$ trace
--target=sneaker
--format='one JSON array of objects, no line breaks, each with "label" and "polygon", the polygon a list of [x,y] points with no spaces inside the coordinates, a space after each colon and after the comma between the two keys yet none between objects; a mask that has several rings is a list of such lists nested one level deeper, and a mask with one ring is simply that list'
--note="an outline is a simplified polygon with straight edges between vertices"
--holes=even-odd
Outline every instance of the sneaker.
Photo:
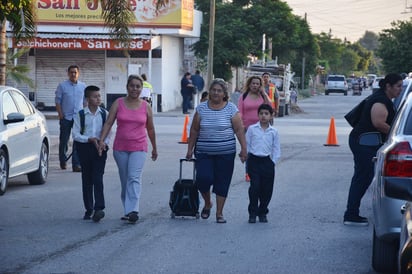
[{"label": "sneaker", "polygon": [[365,217],[363,217],[358,215],[356,216],[345,216],[344,219],[344,225],[359,226],[368,226],[368,219]]},{"label": "sneaker", "polygon": [[263,215],[259,216],[259,222],[263,223],[267,223],[268,222],[267,217],[266,215]]},{"label": "sneaker", "polygon": [[129,218],[129,220],[128,218],[129,223],[136,223],[139,218],[138,216],[138,212],[134,211],[128,214]]},{"label": "sneaker", "polygon": [[105,215],[104,211],[102,210],[96,210],[92,218],[94,222],[99,222]]},{"label": "sneaker", "polygon": [[246,182],[250,182],[250,178],[247,172],[245,175],[245,180]]},{"label": "sneaker", "polygon": [[93,212],[94,211],[86,211],[83,217],[83,220],[91,220],[91,216]]}]

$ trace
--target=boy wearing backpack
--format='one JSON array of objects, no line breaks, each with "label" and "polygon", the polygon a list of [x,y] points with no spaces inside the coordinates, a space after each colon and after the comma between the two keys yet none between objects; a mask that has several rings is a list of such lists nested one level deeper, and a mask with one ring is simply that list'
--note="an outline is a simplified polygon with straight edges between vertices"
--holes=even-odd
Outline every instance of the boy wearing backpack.
[{"label": "boy wearing backpack", "polygon": [[[85,208],[84,220],[88,220],[92,219],[95,222],[99,222],[105,215],[104,211],[105,205],[103,187],[103,177],[107,156],[107,148],[100,157],[98,153],[99,143],[99,137],[108,113],[105,109],[100,107],[101,103],[101,98],[100,89],[96,86],[87,86],[84,91],[84,95],[89,105],[78,112],[74,118],[73,139],[76,143],[81,166],[82,186],[83,199]],[[104,142],[108,145],[110,141],[110,133]]]}]

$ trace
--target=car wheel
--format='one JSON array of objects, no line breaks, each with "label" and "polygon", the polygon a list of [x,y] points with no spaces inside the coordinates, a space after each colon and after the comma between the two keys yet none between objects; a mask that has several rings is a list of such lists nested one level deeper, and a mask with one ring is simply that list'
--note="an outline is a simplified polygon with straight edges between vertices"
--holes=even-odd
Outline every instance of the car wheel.
[{"label": "car wheel", "polygon": [[373,232],[372,262],[372,266],[376,272],[383,272],[396,273],[397,269],[397,257],[399,246],[399,240],[385,241],[378,238],[376,235],[375,229]]},{"label": "car wheel", "polygon": [[0,149],[0,195],[3,195],[6,191],[8,183],[8,173],[9,169],[8,158],[6,152],[2,149]]},{"label": "car wheel", "polygon": [[28,174],[28,180],[31,185],[35,185],[44,184],[46,181],[48,173],[48,172],[49,150],[45,143],[43,143],[41,149],[40,153],[39,168],[34,172]]},{"label": "car wheel", "polygon": [[329,95],[329,92],[327,91],[325,91],[325,95]]}]

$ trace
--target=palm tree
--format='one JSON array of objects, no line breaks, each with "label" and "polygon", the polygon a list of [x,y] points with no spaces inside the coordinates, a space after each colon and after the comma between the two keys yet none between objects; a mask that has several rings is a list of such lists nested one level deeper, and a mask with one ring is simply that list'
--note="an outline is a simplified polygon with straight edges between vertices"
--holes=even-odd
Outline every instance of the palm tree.
[{"label": "palm tree", "polygon": [[28,39],[32,38],[35,34],[35,30],[34,1],[28,0],[10,0],[6,1],[0,1],[0,85],[5,85],[6,81],[7,54],[6,31],[6,21],[8,21],[12,30],[14,38],[17,41]]},{"label": "palm tree", "polygon": [[[12,30],[15,41],[19,41],[34,38],[36,30],[35,13],[34,3],[37,1],[27,0],[0,0],[0,85],[5,85],[6,81],[7,57],[6,32],[6,21],[8,21]],[[133,13],[130,9],[128,0],[98,0],[101,2],[103,9],[102,15],[105,21],[105,24],[113,38],[124,43],[129,43],[131,35],[128,27],[134,19],[135,17]],[[94,0],[85,0],[89,2]]]}]

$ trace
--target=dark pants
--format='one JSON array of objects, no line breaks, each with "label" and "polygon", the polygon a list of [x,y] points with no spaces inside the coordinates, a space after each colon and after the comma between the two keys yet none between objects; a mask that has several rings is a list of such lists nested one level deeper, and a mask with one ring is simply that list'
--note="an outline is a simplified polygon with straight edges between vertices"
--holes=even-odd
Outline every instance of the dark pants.
[{"label": "dark pants", "polygon": [[[68,145],[72,128],[73,126],[73,120],[69,120],[63,119],[61,120],[60,121],[60,125],[59,146],[59,158],[60,164],[65,164],[68,158],[67,154],[68,150]],[[73,143],[72,158],[72,165],[73,167],[78,166],[80,166],[80,162],[77,151],[75,142]]]},{"label": "dark pants", "polygon": [[84,205],[87,213],[91,213],[95,210],[101,210],[105,208],[105,204],[103,186],[103,177],[107,155],[107,151],[103,151],[102,156],[99,156],[96,148],[94,144],[88,143],[84,143],[74,142],[77,144],[78,152],[81,164],[82,180],[82,188]]},{"label": "dark pants", "polygon": [[190,106],[190,100],[192,95],[193,94],[189,93],[182,92],[182,100],[183,98],[182,107],[183,113],[189,112],[188,111],[188,110]]},{"label": "dark pants", "polygon": [[249,205],[248,207],[249,215],[254,216],[265,216],[269,212],[268,207],[270,201],[272,196],[274,183],[275,173],[275,166],[273,162],[269,156],[265,157],[259,157],[249,153],[247,161],[247,171],[250,177],[249,198]]},{"label": "dark pants", "polygon": [[370,146],[360,145],[358,142],[358,137],[350,135],[349,138],[349,145],[351,150],[353,154],[354,162],[354,173],[352,178],[348,196],[347,204],[347,208],[345,214],[346,217],[359,215],[359,209],[362,198],[366,192],[372,181],[374,173],[374,164],[372,160],[376,155],[376,153],[380,146]]}]

